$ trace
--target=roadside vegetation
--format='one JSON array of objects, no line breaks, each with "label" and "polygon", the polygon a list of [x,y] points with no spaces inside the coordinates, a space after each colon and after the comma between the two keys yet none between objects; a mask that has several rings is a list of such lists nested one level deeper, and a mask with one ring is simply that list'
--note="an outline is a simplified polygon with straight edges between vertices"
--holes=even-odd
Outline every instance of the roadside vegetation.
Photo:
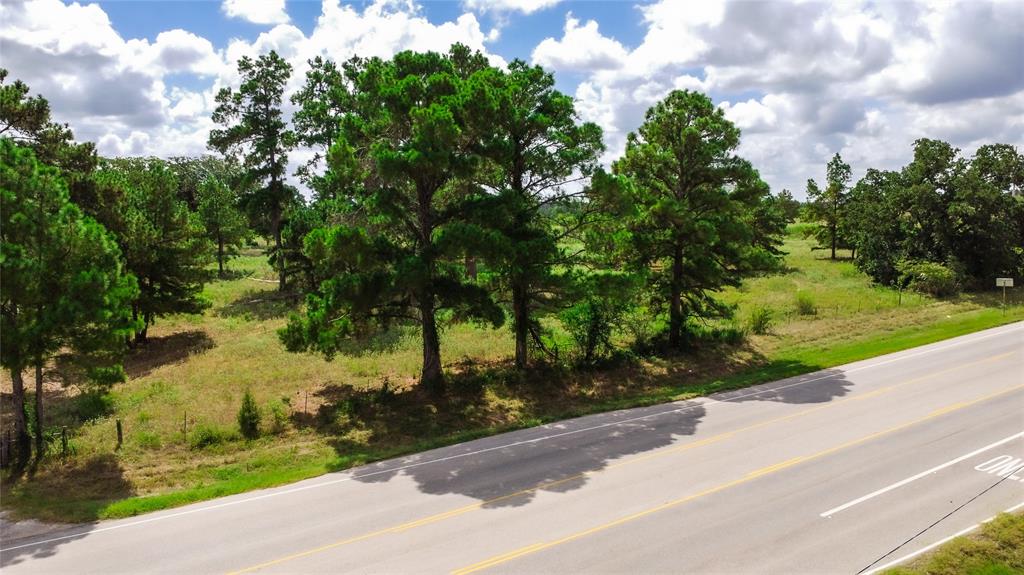
[{"label": "roadside vegetation", "polygon": [[913,560],[909,564],[886,570],[883,575],[1010,575],[1024,572],[1024,513],[1003,513],[974,532],[957,538],[944,544],[936,549]]},{"label": "roadside vegetation", "polygon": [[[221,155],[190,158],[102,158],[50,117],[48,102],[0,70],[0,139],[3,347],[3,506],[18,515],[64,520],[118,517],[308,477],[379,459],[581,414],[685,398],[812,371],[1024,318],[1020,296],[990,292],[995,276],[1020,278],[1024,263],[1024,156],[1008,145],[983,146],[969,159],[941,141],[918,140],[913,161],[897,173],[872,171],[854,186],[839,154],[829,162],[825,184],[808,183],[809,204],[800,205],[787,190],[773,196],[754,166],[737,154],[741,133],[703,93],[675,90],[653,107],[607,171],[598,161],[604,151],[600,127],[579,120],[572,98],[557,92],[552,74],[518,60],[502,70],[457,44],[446,54],[403,52],[390,59],[312,60],[290,119],[281,112],[292,68],[273,52],[237,63],[241,84],[219,92],[208,147]],[[295,174],[311,196],[288,184],[287,157],[299,145],[315,153]]]},{"label": "roadside vegetation", "polygon": [[[787,254],[783,273],[753,278],[723,294],[723,299],[738,306],[733,319],[708,324],[702,342],[689,353],[667,357],[626,357],[582,372],[550,365],[519,376],[514,369],[514,343],[511,331],[459,323],[443,331],[442,342],[452,359],[444,366],[452,379],[450,396],[442,403],[420,393],[416,386],[422,348],[415,330],[396,330],[331,361],[286,352],[275,339],[295,304],[277,293],[273,271],[259,249],[249,248],[230,264],[235,277],[207,284],[202,295],[212,303],[202,315],[175,315],[152,326],[149,346],[131,351],[126,359],[127,381],[105,394],[86,393],[61,383],[59,370],[47,370],[46,395],[51,408],[50,429],[70,429],[69,456],[62,458],[58,433],[52,435],[51,456],[28,480],[3,483],[3,505],[18,515],[66,521],[124,516],[296,480],[375,460],[586,413],[680,399],[794,375],[1024,319],[1024,301],[1017,295],[1004,310],[998,293],[988,292],[941,299],[914,293],[903,294],[871,283],[847,258],[832,262],[802,235],[803,224],[792,225],[783,248]],[[260,438],[247,441],[239,428],[239,414],[247,388],[260,412]],[[764,336],[745,331],[744,324],[752,310],[771,309],[772,323]],[[614,338],[624,345],[636,335],[623,328]],[[121,419],[125,443],[117,450],[116,420]],[[801,299],[814,302],[814,314],[801,313]]]}]

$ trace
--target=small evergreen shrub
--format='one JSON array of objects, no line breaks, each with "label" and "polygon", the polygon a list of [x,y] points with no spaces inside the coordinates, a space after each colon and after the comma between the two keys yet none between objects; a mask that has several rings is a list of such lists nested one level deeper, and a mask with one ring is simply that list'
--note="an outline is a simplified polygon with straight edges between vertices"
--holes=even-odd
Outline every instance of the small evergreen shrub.
[{"label": "small evergreen shrub", "polygon": [[260,418],[261,416],[260,411],[250,391],[248,389],[243,396],[242,403],[237,417],[240,430],[242,435],[248,439],[254,439],[259,436]]}]

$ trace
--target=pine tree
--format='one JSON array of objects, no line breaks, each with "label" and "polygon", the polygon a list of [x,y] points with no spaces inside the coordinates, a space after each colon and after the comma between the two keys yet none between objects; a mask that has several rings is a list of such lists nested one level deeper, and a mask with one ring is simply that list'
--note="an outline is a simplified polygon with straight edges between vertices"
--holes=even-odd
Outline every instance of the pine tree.
[{"label": "pine tree", "polygon": [[125,259],[126,267],[138,280],[140,292],[132,307],[135,317],[142,322],[136,337],[136,343],[145,343],[149,327],[158,317],[179,313],[200,313],[210,305],[201,295],[203,285],[209,275],[205,267],[212,261],[213,250],[199,215],[189,211],[185,202],[179,199],[177,179],[165,161],[153,158],[106,160],[93,176],[104,202],[101,221],[115,236]]},{"label": "pine tree", "polygon": [[205,228],[208,238],[216,246],[216,257],[220,278],[225,275],[225,261],[237,255],[237,250],[248,235],[247,222],[237,206],[237,197],[225,183],[212,177],[205,180],[199,187],[197,211]]},{"label": "pine tree", "polygon": [[[216,96],[217,106],[212,116],[213,121],[223,127],[211,130],[208,143],[211,148],[227,156],[241,156],[246,175],[246,189],[252,190],[244,200],[248,211],[268,216],[269,233],[274,239],[276,251],[282,253],[281,245],[282,215],[294,197],[294,188],[285,185],[285,173],[288,153],[294,146],[295,136],[288,128],[281,109],[283,93],[293,67],[273,51],[254,60],[246,56],[239,60],[237,69],[243,81],[236,92],[229,87],[222,88]],[[276,262],[279,278],[279,289],[284,292],[287,283],[285,258],[277,258]]]},{"label": "pine tree", "polygon": [[515,341],[515,366],[521,369],[529,364],[529,338],[538,339],[538,315],[559,307],[571,279],[572,257],[560,243],[566,235],[578,230],[587,218],[554,221],[569,212],[554,210],[580,198],[585,190],[584,181],[596,167],[598,157],[603,150],[601,129],[596,124],[579,122],[573,100],[555,89],[553,76],[542,68],[515,59],[505,71],[491,70],[488,78],[492,85],[494,112],[482,118],[486,123],[481,130],[487,142],[488,156],[494,167],[491,186],[497,194],[492,206],[488,206],[489,220],[506,238],[496,264],[503,286],[510,293],[512,325]]},{"label": "pine tree", "polygon": [[848,187],[851,176],[851,170],[838,153],[828,162],[826,177],[827,186],[822,190],[813,179],[808,179],[806,192],[808,199],[807,211],[810,219],[818,224],[811,232],[821,248],[830,249],[831,259],[836,259],[836,249],[851,247],[846,237],[846,214]]},{"label": "pine tree", "polygon": [[738,285],[743,276],[776,265],[779,256],[774,247],[781,244],[782,218],[757,216],[769,189],[749,162],[733,154],[739,143],[740,132],[705,95],[690,91],[674,91],[648,111],[640,128],[628,136],[625,155],[613,164],[614,173],[625,177],[623,189],[625,211],[622,220],[629,261],[646,272],[654,300],[669,305],[669,345],[675,349],[681,346],[685,318],[722,316],[729,314],[729,308],[714,298],[714,293],[725,287]]},{"label": "pine tree", "polygon": [[135,279],[124,271],[118,246],[106,230],[71,203],[66,185],[57,169],[38,164],[31,150],[22,148],[6,138],[0,138],[0,190],[2,222],[0,226],[0,276],[0,329],[3,333],[2,364],[12,376],[15,429],[20,454],[23,460],[28,452],[23,371],[32,366],[35,370],[35,435],[38,455],[42,455],[44,412],[42,370],[46,362],[61,349],[70,348],[101,384],[124,378],[119,361],[124,339],[136,326],[131,319],[130,304],[138,292]]},{"label": "pine tree", "polygon": [[489,101],[486,84],[463,76],[451,54],[401,52],[389,60],[368,60],[354,87],[357,112],[342,119],[343,135],[331,150],[329,174],[347,180],[348,198],[363,217],[357,222],[314,230],[305,239],[305,252],[327,280],[321,283],[319,293],[308,296],[306,316],[294,316],[280,336],[291,351],[311,349],[331,356],[339,350],[340,342],[372,323],[383,325],[398,321],[418,321],[423,338],[422,384],[435,392],[442,392],[444,384],[437,317],[439,310],[450,309],[459,317],[478,317],[500,326],[505,316],[482,287],[468,280],[461,264],[467,251],[473,253],[492,238],[468,217],[479,198],[479,192],[462,185],[481,163],[479,138],[472,129]]}]

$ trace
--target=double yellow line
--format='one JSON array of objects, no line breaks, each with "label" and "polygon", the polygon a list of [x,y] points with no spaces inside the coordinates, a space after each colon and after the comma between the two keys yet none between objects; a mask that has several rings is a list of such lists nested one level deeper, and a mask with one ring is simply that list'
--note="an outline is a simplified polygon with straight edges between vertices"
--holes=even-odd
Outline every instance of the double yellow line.
[{"label": "double yellow line", "polygon": [[680,498],[552,541],[537,543],[493,557],[460,569],[453,571],[451,575],[465,575],[499,565],[509,561],[585,537],[686,503],[702,497],[716,493],[798,464],[823,457],[848,448],[907,428],[920,423],[1017,390],[1024,389],[1023,384],[969,401],[958,403],[931,413],[919,419],[874,433],[818,452],[808,456],[798,457],[756,470],[741,478],[709,488],[703,491]]},{"label": "double yellow line", "polygon": [[[488,505],[518,498],[538,491],[583,478],[599,470],[577,474],[554,481],[543,483],[504,495],[397,525],[355,536],[233,571],[229,575],[248,573],[343,546],[388,534],[395,534],[459,516],[483,508]],[[1003,354],[945,369],[853,397],[846,398],[773,419],[767,420],[732,431],[645,454],[605,466],[604,470],[620,467],[716,443],[736,435],[834,407],[849,401],[856,401],[883,394],[898,388],[917,383],[947,373],[980,364],[999,360],[1014,354],[1014,352]],[[513,557],[498,556],[485,561],[486,565],[476,564],[467,568],[470,572],[485,568],[500,559],[495,565],[525,554],[525,548],[512,552]],[[713,491],[699,493],[686,499],[693,499],[732,486],[735,482],[716,487]],[[553,544],[537,544],[535,551],[548,547]],[[756,471],[760,476],[778,469]],[[799,461],[776,464],[789,466]]]}]

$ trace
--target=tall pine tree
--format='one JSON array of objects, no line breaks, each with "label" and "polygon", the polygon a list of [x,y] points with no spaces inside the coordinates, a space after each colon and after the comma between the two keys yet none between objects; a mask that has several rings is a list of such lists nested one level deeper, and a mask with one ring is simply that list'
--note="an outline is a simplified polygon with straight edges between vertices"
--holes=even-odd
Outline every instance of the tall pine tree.
[{"label": "tall pine tree", "polygon": [[[283,254],[281,234],[283,213],[294,198],[294,189],[284,184],[288,152],[294,147],[295,138],[283,116],[281,105],[284,90],[292,71],[292,66],[273,51],[254,60],[246,56],[239,60],[237,69],[243,80],[237,91],[229,87],[222,88],[216,96],[217,106],[212,116],[213,121],[222,127],[211,130],[208,143],[211,148],[229,156],[241,156],[250,195],[245,200],[249,211],[268,215],[269,233],[274,239],[276,253]],[[287,279],[285,257],[275,259],[279,278],[279,290],[286,290]]]},{"label": "tall pine tree", "polygon": [[490,184],[496,192],[495,209],[489,211],[493,224],[505,237],[504,247],[498,255],[497,266],[504,288],[508,290],[515,343],[515,366],[521,369],[529,364],[530,337],[538,339],[538,314],[555,308],[564,293],[573,259],[560,243],[565,235],[578,229],[579,221],[554,221],[555,209],[579,199],[585,191],[583,182],[594,170],[603,147],[601,130],[596,124],[579,122],[572,98],[556,90],[553,76],[542,68],[515,59],[505,71],[493,69],[490,73],[495,111],[482,118],[487,124],[481,128],[488,145],[488,153],[493,169],[484,172],[492,178]]},{"label": "tall pine tree", "polygon": [[729,308],[714,298],[714,293],[727,286],[736,286],[746,274],[776,265],[784,224],[781,218],[758,215],[770,190],[750,163],[734,154],[741,133],[705,95],[690,91],[675,91],[646,112],[644,124],[628,136],[625,155],[613,164],[613,172],[626,178],[623,220],[628,258],[647,273],[653,299],[669,307],[669,345],[675,349],[681,346],[686,318],[728,315]]},{"label": "tall pine tree", "polygon": [[24,461],[28,451],[23,371],[31,367],[35,372],[35,435],[38,455],[42,455],[44,414],[43,367],[52,356],[62,349],[70,349],[96,380],[105,383],[124,378],[119,359],[124,339],[136,327],[130,315],[130,304],[138,293],[135,279],[123,269],[117,244],[102,226],[82,213],[70,200],[66,185],[56,169],[38,164],[32,151],[20,147],[7,138],[0,138],[0,273],[0,330],[4,334],[0,360],[12,377],[15,430],[20,455]]},{"label": "tall pine tree", "polygon": [[362,215],[360,222],[313,230],[305,240],[306,253],[327,280],[321,283],[320,293],[308,297],[306,316],[294,316],[280,336],[291,351],[313,349],[329,356],[338,351],[340,342],[370,323],[386,324],[397,321],[416,321],[421,328],[423,351],[421,383],[433,392],[442,392],[444,383],[437,313],[451,309],[460,317],[481,317],[499,326],[505,316],[483,288],[467,280],[462,262],[467,251],[474,251],[491,238],[468,217],[480,194],[462,185],[480,165],[480,138],[472,128],[479,114],[488,113],[488,85],[460,72],[456,51],[451,54],[401,52],[388,60],[369,60],[353,86],[357,111],[342,120],[343,134],[330,153],[330,173],[345,173],[351,202]]}]

